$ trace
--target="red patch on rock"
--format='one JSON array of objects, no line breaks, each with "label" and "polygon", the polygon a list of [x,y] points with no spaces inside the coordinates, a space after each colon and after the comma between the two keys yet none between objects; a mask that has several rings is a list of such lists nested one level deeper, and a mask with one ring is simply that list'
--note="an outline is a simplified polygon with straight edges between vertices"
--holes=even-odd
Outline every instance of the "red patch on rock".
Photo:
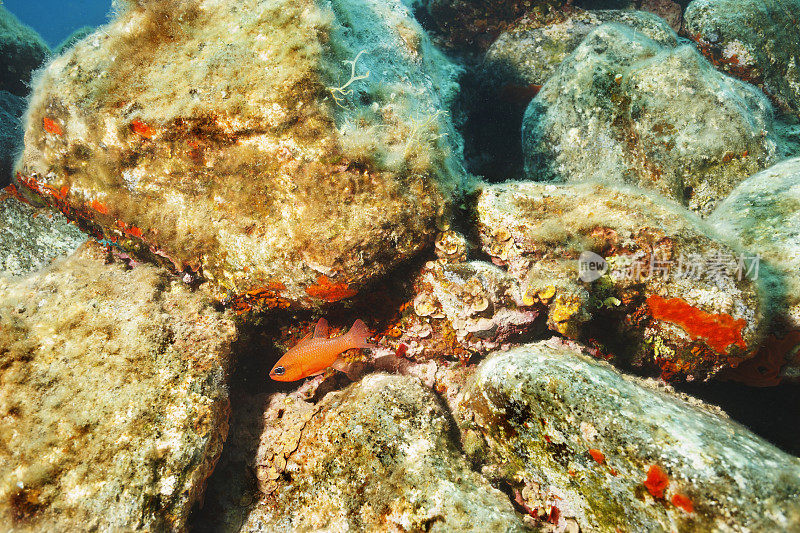
[{"label": "red patch on rock", "polygon": [[354,296],[358,293],[349,287],[346,283],[342,283],[334,284],[326,275],[321,275],[317,277],[317,284],[309,286],[305,288],[305,292],[310,296],[319,298],[329,302],[333,302]]},{"label": "red patch on rock", "polygon": [[96,211],[102,214],[108,214],[108,209],[105,205],[98,201],[98,200],[95,199],[91,201],[90,207]]},{"label": "red patch on rock", "polygon": [[644,484],[650,494],[655,498],[660,499],[664,497],[664,492],[669,484],[669,479],[666,473],[657,465],[651,465],[648,471],[646,481],[645,479]]},{"label": "red patch on rock", "polygon": [[741,333],[747,322],[743,319],[735,319],[727,314],[712,314],[701,310],[678,298],[665,299],[658,295],[650,295],[646,300],[653,318],[677,325],[685,331],[694,339],[702,338],[708,346],[716,352],[722,354],[727,354],[729,346],[733,344],[742,348],[747,348]]},{"label": "red patch on rock", "polygon": [[152,138],[155,135],[156,131],[154,128],[143,122],[136,119],[131,122],[131,127],[133,131],[139,135],[148,139]]},{"label": "red patch on rock", "polygon": [[672,496],[671,500],[674,505],[682,509],[688,513],[693,513],[694,509],[693,504],[690,498],[682,494],[677,493]]},{"label": "red patch on rock", "polygon": [[591,457],[599,464],[604,464],[605,460],[605,458],[604,454],[600,451],[596,449],[589,449],[588,452]]},{"label": "red patch on rock", "polygon": [[63,131],[60,125],[48,117],[43,117],[43,127],[46,132],[56,135],[62,135]]}]

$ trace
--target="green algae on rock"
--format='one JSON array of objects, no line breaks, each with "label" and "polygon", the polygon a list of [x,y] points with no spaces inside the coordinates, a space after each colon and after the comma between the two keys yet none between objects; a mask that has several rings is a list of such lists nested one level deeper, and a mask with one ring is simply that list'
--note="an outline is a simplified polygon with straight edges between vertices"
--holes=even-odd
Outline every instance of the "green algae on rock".
[{"label": "green algae on rock", "polygon": [[[556,185],[536,182],[510,182],[483,187],[478,195],[476,208],[483,249],[498,262],[507,265],[509,274],[522,284],[523,304],[541,307],[548,315],[548,327],[566,336],[583,340],[619,357],[621,362],[655,365],[666,378],[675,375],[702,380],[751,356],[764,337],[772,311],[771,294],[749,277],[754,257],[720,242],[707,224],[677,203],[648,192],[622,186],[595,184]],[[595,271],[579,271],[594,257],[599,262]],[[715,339],[723,330],[731,335]]]},{"label": "green algae on rock", "polygon": [[458,69],[433,47],[402,2],[364,0],[303,1],[275,0],[187,0],[179,3],[133,2],[114,21],[52,61],[38,79],[27,118],[26,145],[18,176],[19,181],[73,218],[127,250],[209,282],[219,300],[234,299],[241,308],[295,305],[309,307],[353,296],[362,285],[431,243],[463,176],[459,138],[448,116],[448,105],[457,89]]},{"label": "green algae on rock", "polygon": [[33,72],[42,66],[50,53],[49,48],[36,31],[20,22],[15,16],[0,4],[0,90],[24,97],[28,94]]},{"label": "green algae on rock", "polygon": [[270,491],[251,511],[241,531],[316,530],[348,531],[355,530],[410,531],[524,531],[524,526],[507,497],[470,468],[453,441],[450,417],[433,393],[414,378],[375,373],[341,391],[329,393],[314,407],[279,397],[273,399],[265,415],[265,431],[258,454],[262,476]]},{"label": "green algae on rock", "polygon": [[540,17],[527,16],[515,21],[495,39],[482,58],[473,75],[463,83],[470,116],[465,125],[465,155],[478,173],[493,181],[521,174],[523,169],[520,130],[526,108],[539,89],[553,73],[557,67],[581,42],[594,29],[606,22],[616,22],[630,27],[667,46],[677,45],[677,34],[655,15],[639,11],[608,10],[604,11],[585,11],[573,9],[561,13],[559,17],[544,20]]},{"label": "green algae on rock", "polygon": [[[769,444],[715,409],[669,391],[663,384],[623,376],[608,365],[580,354],[580,350],[557,342],[547,341],[496,353],[479,365],[471,385],[465,390],[459,417],[469,420],[464,429],[485,439],[475,459],[484,463],[483,471],[513,486],[520,502],[532,509],[549,500],[556,508],[559,521],[575,520],[583,531],[611,532],[618,531],[795,531],[800,519],[800,461]],[[660,483],[647,482],[650,469],[659,474]]]},{"label": "green algae on rock", "polygon": [[53,51],[53,55],[60,55],[80,41],[95,32],[97,28],[90,26],[84,26],[75,30],[60,43],[56,47]]},{"label": "green algae on rock", "polygon": [[0,90],[0,188],[4,187],[10,183],[12,177],[15,158],[22,152],[23,144],[23,132],[21,120],[25,110],[26,104],[25,99],[4,90]]},{"label": "green algae on rock", "polygon": [[664,47],[640,33],[618,24],[606,24],[593,31],[558,68],[528,107],[523,123],[523,150],[527,175],[532,179],[576,182],[598,180],[630,184],[653,190],[675,199],[705,217],[739,182],[777,161],[778,141],[773,130],[773,111],[770,103],[756,88],[718,72],[692,46]]},{"label": "green algae on rock", "polygon": [[107,264],[103,246],[87,242],[76,253],[31,276],[17,280],[0,278],[0,523],[17,531],[130,530],[182,530],[192,505],[200,498],[206,478],[210,475],[227,433],[228,402],[227,373],[236,332],[230,313],[220,314],[197,294],[156,267],[144,265],[126,269],[122,264]]},{"label": "green algae on rock", "polygon": [[565,58],[577,48],[586,36],[597,27],[605,23],[617,23],[631,28],[664,46],[677,46],[677,34],[659,17],[647,12],[614,10],[584,11],[577,10],[567,14],[563,20],[544,25],[526,18],[518,20],[497,38],[485,54],[483,67],[488,77],[505,79],[507,83],[522,85],[543,85]]},{"label": "green algae on rock", "polygon": [[715,229],[730,243],[737,243],[760,256],[764,263],[765,275],[769,275],[770,267],[777,276],[775,287],[776,297],[780,302],[779,314],[772,330],[777,337],[773,342],[791,335],[797,337],[796,344],[788,344],[773,365],[777,365],[776,372],[788,362],[789,366],[784,369],[784,374],[796,380],[800,379],[800,354],[794,353],[800,346],[800,251],[800,158],[793,158],[779,163],[751,177],[739,185],[717,208],[708,219]]},{"label": "green algae on rock", "polygon": [[88,239],[75,225],[71,224],[59,213],[43,209],[37,209],[17,199],[12,195],[0,190],[0,256],[0,276],[21,276],[41,269],[52,262],[56,257],[69,255]]},{"label": "green algae on rock", "polygon": [[685,31],[697,43],[700,50],[717,68],[740,79],[758,85],[782,107],[800,115],[800,40],[798,36],[798,19],[800,15],[800,0],[694,0],[687,8],[685,14]]}]

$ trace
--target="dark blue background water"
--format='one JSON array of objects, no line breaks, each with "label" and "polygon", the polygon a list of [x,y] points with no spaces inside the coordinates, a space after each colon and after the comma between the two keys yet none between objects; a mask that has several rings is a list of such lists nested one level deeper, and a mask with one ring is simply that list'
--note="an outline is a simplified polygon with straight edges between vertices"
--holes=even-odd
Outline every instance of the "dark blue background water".
[{"label": "dark blue background water", "polygon": [[32,27],[41,35],[51,48],[55,47],[75,30],[85,26],[97,26],[106,23],[112,0],[2,0],[3,6],[14,14],[24,23]]}]

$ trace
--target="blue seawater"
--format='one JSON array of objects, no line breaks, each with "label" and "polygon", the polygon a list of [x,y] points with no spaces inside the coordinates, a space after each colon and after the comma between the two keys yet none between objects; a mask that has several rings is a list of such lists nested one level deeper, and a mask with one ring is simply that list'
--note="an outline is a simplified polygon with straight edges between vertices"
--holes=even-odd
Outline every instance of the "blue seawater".
[{"label": "blue seawater", "polygon": [[112,0],[2,0],[2,5],[11,12],[21,21],[30,26],[38,32],[51,48],[55,48],[76,30],[86,26],[97,26],[107,22]]}]

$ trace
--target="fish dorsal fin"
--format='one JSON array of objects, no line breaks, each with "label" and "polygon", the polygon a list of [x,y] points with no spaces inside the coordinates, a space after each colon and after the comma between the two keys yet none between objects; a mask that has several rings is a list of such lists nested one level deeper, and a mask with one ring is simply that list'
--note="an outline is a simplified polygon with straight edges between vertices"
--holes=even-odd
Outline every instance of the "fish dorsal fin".
[{"label": "fish dorsal fin", "polygon": [[313,334],[313,338],[328,338],[328,323],[326,319],[320,318],[315,327]]},{"label": "fish dorsal fin", "polygon": [[305,343],[306,343],[312,339],[312,333],[310,332],[300,340],[294,347],[299,346]]}]

